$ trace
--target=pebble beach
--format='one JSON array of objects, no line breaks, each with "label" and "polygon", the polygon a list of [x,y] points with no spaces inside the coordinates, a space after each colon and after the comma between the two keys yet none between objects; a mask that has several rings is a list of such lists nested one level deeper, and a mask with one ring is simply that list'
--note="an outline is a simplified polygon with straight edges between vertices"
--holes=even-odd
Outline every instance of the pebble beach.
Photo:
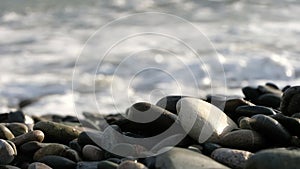
[{"label": "pebble beach", "polygon": [[[191,96],[179,96],[172,95],[161,98],[157,103],[138,102],[132,105],[122,114],[101,115],[85,112],[82,119],[75,116],[66,116],[50,114],[41,116],[29,115],[20,110],[9,112],[1,112],[0,117],[0,160],[1,168],[8,169],[87,169],[176,169],[187,168],[191,169],[208,168],[258,169],[273,169],[277,168],[298,169],[300,164],[300,107],[300,86],[287,86],[280,90],[273,82],[253,87],[248,86],[241,89],[245,97],[217,95],[210,95],[205,98],[198,98]],[[175,128],[161,139],[150,142],[150,138],[165,132],[171,127]],[[153,118],[155,114],[155,120],[144,122],[135,122],[140,116]],[[136,142],[134,137],[145,141]]]}]

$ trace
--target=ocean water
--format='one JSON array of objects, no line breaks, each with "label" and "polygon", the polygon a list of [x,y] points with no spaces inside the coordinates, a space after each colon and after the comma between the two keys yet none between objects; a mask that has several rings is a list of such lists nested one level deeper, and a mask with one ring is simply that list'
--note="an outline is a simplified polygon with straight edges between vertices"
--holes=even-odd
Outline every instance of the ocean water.
[{"label": "ocean water", "polygon": [[190,1],[176,0],[167,1],[137,0],[114,0],[106,1],[88,0],[84,1],[74,0],[47,0],[43,1],[33,0],[0,0],[0,111],[5,112],[17,107],[20,100],[38,98],[37,102],[24,108],[25,112],[32,114],[56,113],[61,114],[79,114],[84,111],[99,113],[109,113],[124,112],[127,107],[138,101],[145,101],[154,103],[163,96],[176,94],[203,97],[208,94],[242,95],[240,88],[247,85],[257,85],[272,81],[282,88],[286,85],[297,85],[300,81],[300,0],[194,0]]}]

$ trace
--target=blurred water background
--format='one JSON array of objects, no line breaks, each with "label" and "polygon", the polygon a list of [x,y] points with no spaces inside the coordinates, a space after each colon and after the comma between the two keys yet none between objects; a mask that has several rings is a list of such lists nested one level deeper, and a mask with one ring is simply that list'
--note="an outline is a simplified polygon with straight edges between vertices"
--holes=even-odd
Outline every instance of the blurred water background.
[{"label": "blurred water background", "polygon": [[[267,82],[273,82],[282,87],[289,84],[295,85],[300,83],[300,0],[193,0],[189,1],[177,0],[166,1],[162,0],[111,0],[107,1],[97,0],[25,0],[0,0],[0,111],[4,112],[17,106],[20,101],[26,99],[39,98],[37,102],[24,108],[26,112],[36,114],[52,113],[71,114],[84,111],[100,113],[110,113],[121,112],[132,103],[139,101],[146,101],[154,103],[162,96],[172,94],[195,95],[195,90],[200,90],[199,97],[210,93],[211,81],[203,68],[207,69],[214,78],[221,81],[226,80],[226,86],[222,81],[217,86],[214,93],[242,95],[240,88],[247,85],[255,85]],[[162,12],[178,16],[192,23],[211,41],[219,54],[218,58],[223,67],[216,66],[209,56],[202,49],[203,44],[191,33],[183,40],[194,42],[199,41],[199,48],[194,49],[203,57],[201,64],[196,63],[194,58],[187,52],[178,47],[178,44],[160,40],[147,43],[145,37],[127,42],[125,46],[113,51],[109,59],[105,60],[96,74],[93,65],[95,58],[91,57],[80,58],[84,61],[76,66],[78,75],[72,89],[72,78],[76,60],[89,37],[96,31],[107,23],[124,16],[143,12]],[[189,72],[183,71],[183,64],[169,53],[152,50],[140,53],[128,60],[122,60],[130,54],[132,49],[152,46],[165,45],[172,49],[196,75],[197,85],[193,85],[189,78]],[[152,18],[111,28],[111,32],[102,37],[101,42],[108,41],[119,32],[129,29],[129,25],[141,26],[156,19]],[[165,68],[165,72],[154,69],[137,74],[137,68],[156,66],[160,68]],[[101,48],[101,43],[89,44],[90,55],[97,54],[97,49]],[[168,27],[169,22],[162,22],[162,27]],[[122,68],[120,72],[116,73],[118,67]],[[178,90],[178,81],[182,87]],[[171,32],[174,25],[169,25]],[[116,91],[112,97],[112,89]]]}]

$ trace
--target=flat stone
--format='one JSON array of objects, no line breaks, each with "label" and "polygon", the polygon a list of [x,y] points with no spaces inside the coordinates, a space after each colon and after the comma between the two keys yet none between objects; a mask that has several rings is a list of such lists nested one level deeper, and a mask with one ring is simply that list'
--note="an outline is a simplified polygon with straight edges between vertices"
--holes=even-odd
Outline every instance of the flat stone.
[{"label": "flat stone", "polygon": [[29,132],[19,136],[12,139],[11,140],[17,147],[20,146],[25,143],[31,141],[35,141],[42,142],[44,139],[44,133],[42,131],[38,130],[34,130],[34,131]]},{"label": "flat stone", "polygon": [[92,145],[85,145],[82,150],[82,153],[84,160],[91,161],[100,161],[104,159],[104,151],[102,151],[99,147]]},{"label": "flat stone", "polygon": [[275,108],[273,109],[278,109],[280,106],[281,100],[281,96],[276,95],[278,94],[266,93],[268,94],[264,94],[259,97],[257,101],[258,103],[258,105],[262,105],[268,107]]},{"label": "flat stone", "polygon": [[220,148],[223,147],[218,144],[207,142],[205,143],[203,143],[203,148],[202,152],[204,155],[211,156],[211,153],[215,150]]},{"label": "flat stone", "polygon": [[229,168],[215,161],[208,157],[196,152],[189,150],[181,148],[172,148],[171,150],[157,156],[156,161],[155,167],[158,169],[181,169],[185,168],[189,169],[210,168],[226,169]]},{"label": "flat stone", "polygon": [[67,144],[74,139],[78,137],[81,131],[80,131],[74,127],[69,126],[62,124],[54,122],[46,121],[40,121],[34,125],[34,129],[43,131],[45,135],[45,141],[48,142],[56,142],[60,143]]},{"label": "flat stone", "polygon": [[252,129],[258,132],[266,137],[271,143],[280,144],[286,144],[290,142],[291,136],[290,134],[279,122],[272,118],[268,116],[264,115],[256,115],[252,117],[251,118],[250,125]]},{"label": "flat stone", "polygon": [[281,111],[284,115],[291,116],[296,113],[299,113],[300,111],[300,86],[295,86],[290,88],[285,91],[282,97],[282,101],[280,107]]},{"label": "flat stone", "polygon": [[28,169],[53,169],[47,165],[43,163],[37,162],[33,162],[35,163],[31,163],[28,167]]},{"label": "flat stone", "polygon": [[178,115],[180,123],[185,131],[194,139],[201,143],[206,142],[204,141],[218,142],[221,136],[237,128],[237,125],[223,112],[215,106],[199,99],[191,98],[182,98],[177,104],[177,109],[179,113]]},{"label": "flat stone", "polygon": [[255,150],[259,150],[265,147],[266,147],[267,143],[266,139],[260,134],[258,132],[250,130],[240,129],[242,130],[239,130],[233,131],[227,134],[221,139],[221,143],[220,144],[226,147],[244,150],[248,150],[251,151]]},{"label": "flat stone", "polygon": [[117,169],[148,169],[146,166],[141,163],[135,161],[131,161],[127,160],[128,161],[125,161],[120,164]]},{"label": "flat stone", "polygon": [[258,114],[271,115],[275,115],[276,113],[273,109],[263,106],[241,106],[237,108],[235,112],[236,116],[239,117],[243,116],[246,117],[251,117]]},{"label": "flat stone", "polygon": [[28,128],[25,124],[21,123],[6,123],[5,125],[16,137],[26,133],[28,132]]},{"label": "flat stone", "polygon": [[232,168],[240,169],[244,169],[246,164],[246,162],[253,154],[253,153],[246,151],[233,149],[223,148],[219,148],[212,152],[211,157],[215,160]]},{"label": "flat stone", "polygon": [[117,169],[118,168],[118,164],[115,163],[110,161],[104,160],[106,161],[102,161],[98,163],[98,169]]},{"label": "flat stone", "polygon": [[289,133],[295,136],[296,136],[300,137],[300,119],[291,117],[285,116],[281,114],[277,114],[273,116],[271,116],[271,117],[279,122],[284,128],[288,130]]},{"label": "flat stone", "polygon": [[300,163],[300,153],[299,149],[294,149],[278,148],[276,149],[270,149],[261,151],[255,154],[246,162],[246,166],[245,169],[274,169],[278,168],[283,169],[299,169]]},{"label": "flat stone", "polygon": [[254,106],[254,104],[248,101],[247,101],[242,98],[236,98],[238,99],[234,99],[226,100],[224,111],[227,115],[232,118],[233,116],[230,115],[234,115],[234,113],[237,107],[244,106]]},{"label": "flat stone", "polygon": [[11,163],[14,159],[14,158],[17,154],[16,150],[13,144],[11,144],[6,141],[2,139],[0,139],[0,165],[5,165]]},{"label": "flat stone", "polygon": [[8,165],[0,165],[0,169],[21,169],[19,167]]},{"label": "flat stone", "polygon": [[95,162],[92,162],[88,161],[90,162],[84,161],[82,162],[78,162],[77,165],[76,169],[95,169],[99,168],[97,167],[99,163],[99,161]]},{"label": "flat stone", "polygon": [[26,143],[25,143],[20,146],[20,150],[24,153],[33,153],[40,149],[41,148],[45,147],[49,145],[49,143],[41,143],[37,141],[30,141]]},{"label": "flat stone", "polygon": [[77,166],[75,162],[63,157],[50,155],[49,156],[45,156],[37,161],[45,164],[49,166],[54,169],[73,169]]}]

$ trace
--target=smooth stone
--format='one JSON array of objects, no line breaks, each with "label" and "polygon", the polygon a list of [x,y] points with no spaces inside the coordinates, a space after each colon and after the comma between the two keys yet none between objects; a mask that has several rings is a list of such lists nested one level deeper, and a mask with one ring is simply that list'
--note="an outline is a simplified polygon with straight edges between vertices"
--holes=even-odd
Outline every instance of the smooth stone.
[{"label": "smooth stone", "polygon": [[19,167],[8,165],[0,165],[0,169],[21,169]]},{"label": "smooth stone", "polygon": [[89,161],[100,161],[104,159],[104,153],[99,147],[92,145],[85,145],[82,150],[83,159]]},{"label": "smooth stone", "polygon": [[280,96],[284,93],[279,89],[277,88],[272,87],[274,86],[266,85],[259,85],[257,89],[263,94],[274,94]]},{"label": "smooth stone", "polygon": [[105,160],[106,161],[103,161],[99,162],[97,167],[99,168],[97,169],[117,169],[119,165],[113,162]]},{"label": "smooth stone", "polygon": [[[89,144],[92,145],[96,145],[100,143],[101,137],[103,133],[96,130],[91,130],[93,131],[84,131],[79,134],[77,142],[83,147],[84,146]],[[95,143],[96,142],[98,143]]]},{"label": "smooth stone", "polygon": [[290,88],[285,91],[282,97],[282,101],[280,107],[281,112],[285,115],[290,116],[291,116],[296,113],[299,113],[300,111],[300,86],[295,86]]},{"label": "smooth stone", "polygon": [[31,163],[28,167],[28,169],[53,169],[47,165],[43,163],[37,162],[33,162],[35,163]]},{"label": "smooth stone", "polygon": [[45,156],[37,161],[45,164],[49,166],[54,169],[73,169],[77,167],[75,166],[77,166],[75,162],[63,157],[50,155],[49,156]]},{"label": "smooth stone", "polygon": [[243,88],[242,87],[242,91],[246,98],[245,99],[255,104],[257,103],[257,100],[261,94],[261,93],[258,89],[253,87],[248,86]]},{"label": "smooth stone", "polygon": [[127,160],[127,161],[122,162],[118,167],[117,169],[148,169],[144,164],[134,161]]},{"label": "smooth stone", "polygon": [[279,90],[281,89],[275,84],[271,82],[267,82],[265,85],[274,89]]},{"label": "smooth stone", "polygon": [[43,157],[51,155],[60,156],[67,158],[73,161],[81,161],[81,160],[78,154],[75,150],[72,149],[67,146],[60,144],[54,143],[50,143],[50,144],[46,146],[41,148],[34,153],[33,159],[36,161],[37,161],[43,158]]},{"label": "smooth stone", "polygon": [[55,142],[67,144],[74,139],[78,137],[81,131],[80,131],[74,127],[72,127],[62,124],[54,122],[46,121],[40,121],[34,125],[34,129],[43,131],[45,135],[45,141],[50,142]]},{"label": "smooth stone", "polygon": [[261,106],[241,106],[237,108],[235,112],[236,116],[239,117],[243,116],[246,117],[251,117],[258,114],[270,115],[274,115],[277,113],[272,109],[267,107]]},{"label": "smooth stone", "polygon": [[205,155],[210,156],[213,151],[217,149],[222,148],[219,144],[212,143],[208,142],[207,142],[203,144],[203,148],[202,153]]},{"label": "smooth stone", "polygon": [[188,149],[192,151],[199,152],[197,153],[202,153],[203,147],[200,145],[192,145],[187,148]]},{"label": "smooth stone", "polygon": [[40,149],[41,148],[45,147],[49,145],[49,143],[43,143],[36,141],[30,141],[26,143],[25,143],[20,146],[20,150],[25,153],[33,153]]},{"label": "smooth stone", "polygon": [[109,158],[105,160],[109,161],[114,162],[114,163],[119,164],[123,161],[122,160],[118,158]]},{"label": "smooth stone", "polygon": [[82,152],[82,146],[78,143],[78,139],[75,139],[69,142],[69,147],[77,151],[78,152]]},{"label": "smooth stone", "polygon": [[276,114],[278,115],[271,116],[271,117],[279,122],[283,127],[289,131],[292,135],[300,137],[300,119],[291,117],[285,116],[281,114]]},{"label": "smooth stone", "polygon": [[96,169],[99,167],[97,167],[99,163],[98,161],[96,162],[88,162],[84,161],[82,162],[78,162],[77,165],[76,169]]},{"label": "smooth stone", "polygon": [[22,145],[23,144],[27,142],[34,141],[42,142],[44,139],[44,133],[42,131],[38,130],[34,130],[19,136],[12,139],[11,140],[17,147]]},{"label": "smooth stone", "polygon": [[15,137],[11,131],[5,126],[1,124],[0,125],[0,139],[4,139],[7,140],[11,139]]},{"label": "smooth stone", "polygon": [[233,131],[225,135],[221,140],[221,145],[223,145],[225,147],[251,151],[255,150],[259,150],[265,147],[266,147],[267,143],[266,139],[262,135],[255,131],[243,129],[239,130]]},{"label": "smooth stone", "polygon": [[206,156],[196,152],[189,150],[181,148],[172,148],[171,150],[157,156],[156,161],[155,168],[160,169],[180,169],[185,168],[189,169],[210,168],[226,169],[229,168],[217,162]]},{"label": "smooth stone", "polygon": [[226,100],[226,101],[224,109],[224,112],[229,115],[229,117],[233,118],[230,116],[235,114],[234,113],[237,107],[244,106],[254,106],[254,104],[250,102],[245,100],[242,98],[236,98],[238,99],[234,99]]},{"label": "smooth stone", "polygon": [[14,159],[14,158],[17,154],[16,150],[13,144],[11,144],[6,141],[2,139],[0,139],[0,165],[5,165],[11,163]]},{"label": "smooth stone", "polygon": [[[174,134],[176,129],[176,133],[184,132],[180,125],[180,124],[177,123],[177,116],[174,114],[162,108],[152,104],[144,102],[138,102],[140,103],[136,103],[129,108],[127,112],[127,118],[129,119],[123,120],[124,125],[123,123],[116,124],[125,132],[130,132],[141,135],[150,137],[151,136],[155,136],[164,132],[172,127],[173,133],[171,134]],[[154,129],[153,126],[157,126]]]},{"label": "smooth stone", "polygon": [[215,160],[232,168],[239,169],[244,169],[246,162],[253,154],[253,153],[246,151],[233,149],[225,148],[219,148],[212,152],[211,157]]},{"label": "smooth stone", "polygon": [[269,94],[264,94],[259,97],[257,101],[258,103],[258,105],[260,105],[273,108],[276,109],[278,109],[280,106],[281,100],[281,96],[275,95],[277,94],[267,93]]},{"label": "smooth stone", "polygon": [[270,149],[261,151],[255,154],[248,160],[247,160],[245,169],[295,169],[299,169],[300,163],[300,153],[299,149],[294,149],[278,148],[276,149]]},{"label": "smooth stone", "polygon": [[290,142],[291,136],[290,134],[279,122],[272,118],[268,116],[264,115],[256,115],[252,117],[251,118],[250,125],[252,129],[258,132],[263,135],[271,142],[277,144],[286,144]]},{"label": "smooth stone", "polygon": [[28,132],[28,128],[25,124],[21,123],[6,123],[5,125],[16,137],[26,133]]},{"label": "smooth stone", "polygon": [[221,136],[237,128],[237,125],[223,112],[215,106],[199,99],[191,98],[182,98],[177,104],[177,108],[179,113],[178,115],[180,123],[185,131],[194,139],[201,143],[207,141],[218,142]]},{"label": "smooth stone", "polygon": [[187,96],[182,96],[170,95],[172,96],[167,96],[160,99],[156,104],[158,106],[174,114],[177,114],[176,105],[179,100],[184,97],[185,97]]},{"label": "smooth stone", "polygon": [[23,111],[19,110],[18,111],[12,112],[11,111],[8,115],[8,120],[7,118],[8,123],[17,122],[21,123],[25,123],[25,113],[24,115]]}]

